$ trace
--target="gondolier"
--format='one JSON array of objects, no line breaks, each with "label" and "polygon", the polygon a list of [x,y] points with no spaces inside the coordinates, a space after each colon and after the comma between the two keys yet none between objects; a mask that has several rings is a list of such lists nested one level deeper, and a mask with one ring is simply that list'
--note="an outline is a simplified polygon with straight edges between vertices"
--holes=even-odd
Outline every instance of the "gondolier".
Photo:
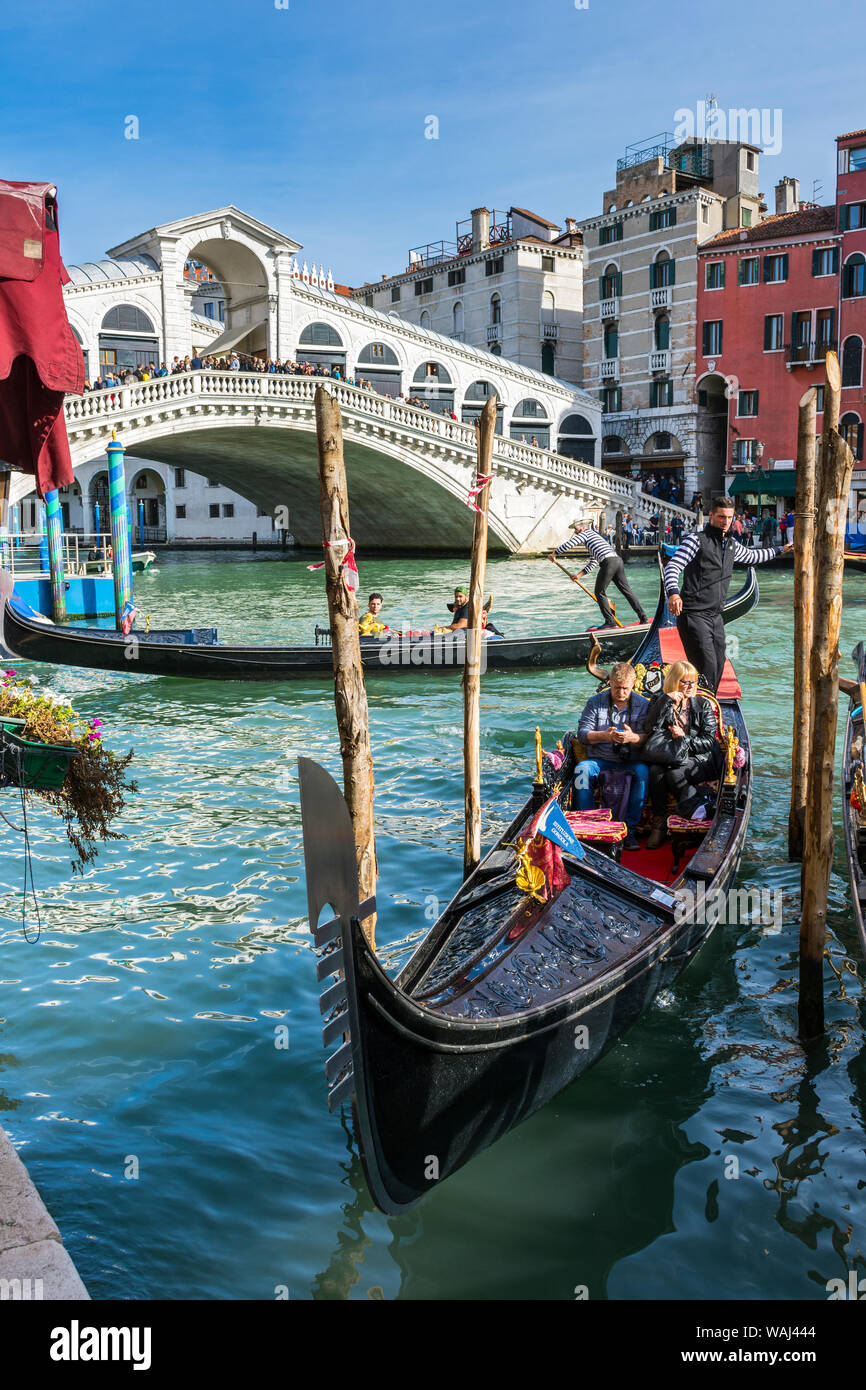
[{"label": "gondolier", "polygon": [[726,651],[723,611],[734,563],[752,566],[764,563],[793,548],[792,544],[762,548],[748,548],[729,534],[734,515],[734,503],[728,496],[720,496],[712,502],[707,523],[702,531],[692,532],[678,548],[664,568],[664,583],[670,611],[676,618],[678,630],[688,659],[699,670],[713,694],[717,691],[724,667]]},{"label": "gondolier", "polygon": [[615,615],[607,597],[607,590],[612,582],[628,601],[641,623],[647,623],[649,620],[639,600],[629,585],[622,560],[613,548],[596,530],[592,518],[575,519],[571,524],[574,534],[551,553],[550,560],[555,562],[557,558],[579,548],[587,548],[591,558],[579,573],[579,577],[591,573],[598,568],[595,586],[595,597],[601,611],[605,627],[612,627],[616,625]]}]

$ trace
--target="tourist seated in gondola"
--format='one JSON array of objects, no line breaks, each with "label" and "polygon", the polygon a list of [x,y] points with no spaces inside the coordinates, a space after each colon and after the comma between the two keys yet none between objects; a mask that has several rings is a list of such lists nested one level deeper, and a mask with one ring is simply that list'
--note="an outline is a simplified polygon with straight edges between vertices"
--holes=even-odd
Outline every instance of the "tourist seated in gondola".
[{"label": "tourist seated in gondola", "polygon": [[369,594],[368,603],[368,610],[359,621],[359,631],[361,636],[373,636],[378,637],[389,631],[388,625],[381,620],[380,616],[384,601],[381,593],[376,592]]},{"label": "tourist seated in gondola", "polygon": [[619,662],[612,668],[608,689],[589,698],[580,717],[577,734],[578,740],[586,746],[591,756],[577,763],[574,781],[578,810],[588,810],[593,808],[595,788],[602,773],[617,771],[631,773],[632,781],[625,816],[628,834],[622,845],[623,850],[636,850],[640,848],[636,833],[648,791],[650,769],[641,759],[640,752],[645,734],[645,721],[650,701],[634,692],[636,672],[629,662]]},{"label": "tourist seated in gondola", "polygon": [[454,588],[454,601],[446,606],[453,615],[451,624],[442,625],[445,631],[454,631],[466,629],[468,625],[469,599],[468,591],[462,585]]},{"label": "tourist seated in gondola", "polygon": [[665,679],[663,692],[654,701],[647,721],[644,754],[650,763],[649,780],[653,825],[646,846],[649,850],[659,848],[667,838],[668,798],[673,795],[676,805],[676,814],[688,819],[712,818],[708,801],[712,794],[700,784],[719,778],[723,762],[722,746],[717,738],[718,721],[714,704],[698,692],[699,673],[693,665],[682,660],[672,664]]}]

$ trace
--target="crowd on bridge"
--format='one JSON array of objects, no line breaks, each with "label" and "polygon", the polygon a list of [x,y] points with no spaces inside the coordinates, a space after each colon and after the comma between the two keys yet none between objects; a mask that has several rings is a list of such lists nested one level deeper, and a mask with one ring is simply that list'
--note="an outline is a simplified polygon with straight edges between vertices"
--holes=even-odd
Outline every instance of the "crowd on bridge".
[{"label": "crowd on bridge", "polygon": [[[340,367],[317,362],[262,358],[233,352],[227,357],[196,354],[182,358],[175,356],[170,367],[164,361],[158,365],[153,362],[120,368],[105,365],[101,376],[84,384],[84,392],[100,391],[198,371],[239,372],[272,375],[287,375],[330,379],[378,394],[392,394],[379,391],[372,380],[346,375]],[[436,409],[446,417],[456,421],[458,417],[450,405],[444,401],[432,402],[419,396],[410,396],[400,393],[392,398],[402,403],[426,410]],[[531,443],[538,444],[534,436]]]}]

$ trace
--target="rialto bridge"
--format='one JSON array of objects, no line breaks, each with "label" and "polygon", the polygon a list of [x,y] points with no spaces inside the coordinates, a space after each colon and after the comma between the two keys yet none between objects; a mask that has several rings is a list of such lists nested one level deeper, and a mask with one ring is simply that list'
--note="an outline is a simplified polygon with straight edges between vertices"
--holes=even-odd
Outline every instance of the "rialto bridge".
[{"label": "rialto bridge", "polygon": [[[601,428],[599,401],[568,383],[374,309],[338,291],[329,273],[299,263],[300,246],[233,207],[156,228],[113,249],[110,260],[69,269],[72,279],[64,291],[69,319],[85,351],[89,375],[202,353],[228,358],[233,351],[286,362],[309,362],[331,374],[327,377],[224,370],[187,372],[88,393],[66,401],[65,414],[77,482],[84,496],[105,468],[104,450],[113,429],[127,450],[127,483],[149,463],[167,483],[173,469],[184,468],[223,484],[285,524],[301,546],[320,543],[314,407],[315,388],[322,384],[336,396],[342,411],[353,533],[360,548],[441,551],[465,548],[471,535],[472,512],[465,506],[475,462],[475,422],[486,398],[495,391],[499,405],[490,516],[491,546],[520,554],[540,553],[562,538],[576,512],[630,510],[637,520],[681,510],[639,493],[636,484],[598,468]],[[222,296],[218,314],[203,314],[209,284]],[[25,495],[27,480],[15,478],[10,501]],[[427,408],[409,404],[400,396],[421,399]],[[200,267],[211,273],[202,286]]]}]

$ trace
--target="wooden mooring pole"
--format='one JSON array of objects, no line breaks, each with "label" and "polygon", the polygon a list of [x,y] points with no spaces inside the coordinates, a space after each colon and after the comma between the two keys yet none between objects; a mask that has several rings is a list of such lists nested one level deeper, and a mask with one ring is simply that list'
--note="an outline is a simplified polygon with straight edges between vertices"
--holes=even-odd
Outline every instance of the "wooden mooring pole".
[{"label": "wooden mooring pole", "polygon": [[[465,810],[464,877],[468,877],[480,861],[481,851],[480,742],[480,693],[482,656],[484,649],[481,621],[486,570],[490,486],[488,481],[474,499],[479,510],[475,513],[471,559],[470,587],[464,673],[464,788]],[[486,401],[476,428],[477,448],[477,483],[483,477],[491,478],[498,398],[493,394]]]},{"label": "wooden mooring pole", "polygon": [[814,555],[816,470],[816,388],[810,387],[802,397],[799,404],[794,540],[794,652],[793,678],[794,714],[792,760],[792,790],[788,829],[788,860],[801,860],[803,855],[811,728],[810,670],[813,624]]},{"label": "wooden mooring pole", "polygon": [[[322,386],[315,393],[321,513],[327,599],[332,640],[336,713],[344,775],[344,792],[353,825],[361,902],[375,894],[377,868],[376,863],[373,810],[373,768],[369,738],[368,707],[361,659],[357,602],[354,591],[347,586],[344,565],[349,549],[350,528],[341,418],[338,403]],[[363,929],[369,943],[375,950],[375,914],[364,921]]]},{"label": "wooden mooring pole", "polygon": [[825,409],[816,504],[814,606],[811,663],[810,765],[807,791],[803,858],[800,945],[799,1033],[803,1042],[820,1036],[824,1030],[824,1000],[823,971],[829,883],[833,857],[833,778],[838,707],[838,670],[845,532],[853,465],[853,453],[838,432],[841,379],[836,353],[828,352],[826,362]]}]

